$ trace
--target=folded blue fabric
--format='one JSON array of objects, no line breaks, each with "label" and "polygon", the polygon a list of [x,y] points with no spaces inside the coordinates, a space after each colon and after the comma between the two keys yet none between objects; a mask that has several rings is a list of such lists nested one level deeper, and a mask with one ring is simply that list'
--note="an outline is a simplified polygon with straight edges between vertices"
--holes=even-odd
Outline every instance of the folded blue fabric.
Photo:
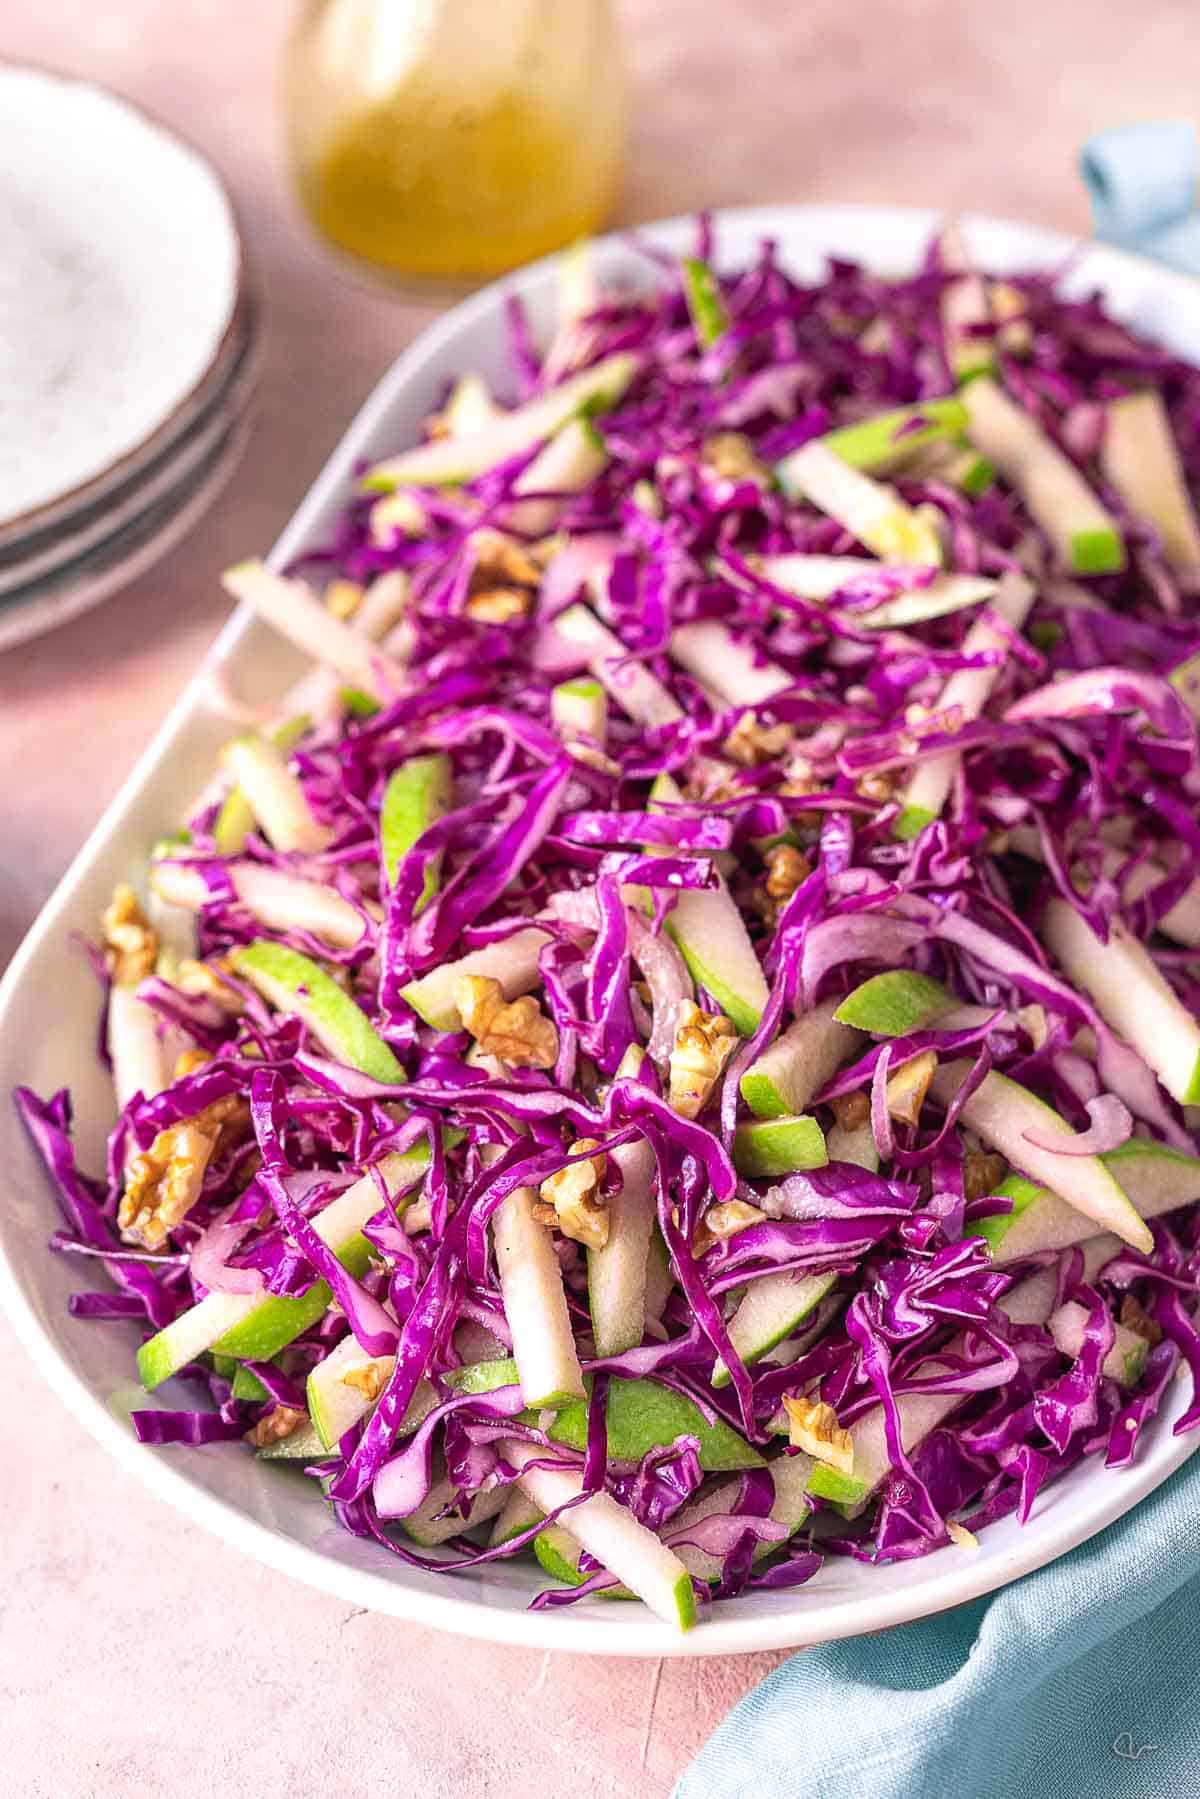
[{"label": "folded blue fabric", "polygon": [[1158,121],[1107,130],[1087,141],[1080,155],[1081,173],[1090,195],[1096,236],[1103,241],[1146,255],[1184,272],[1200,273],[1200,212],[1196,212],[1200,158],[1194,126],[1183,121]]},{"label": "folded blue fabric", "polygon": [[732,1712],[676,1787],[676,1799],[1015,1799],[1195,1799],[1200,1789],[1200,1460],[1195,1457],[1136,1509],[1070,1555],[980,1601],[890,1632],[807,1650],[782,1665]]},{"label": "folded blue fabric", "polygon": [[[1193,1457],[1170,1481],[1125,1517],[1067,1556],[983,1600],[890,1632],[807,1650],[782,1665],[732,1712],[675,1788],[675,1799],[1016,1799],[1195,1799],[1200,1793],[1200,1458]],[[1165,122],[1108,130],[1089,141],[1080,159],[1098,237],[1192,273],[1200,273],[1200,214],[1195,213],[1200,157],[1192,126]]]}]

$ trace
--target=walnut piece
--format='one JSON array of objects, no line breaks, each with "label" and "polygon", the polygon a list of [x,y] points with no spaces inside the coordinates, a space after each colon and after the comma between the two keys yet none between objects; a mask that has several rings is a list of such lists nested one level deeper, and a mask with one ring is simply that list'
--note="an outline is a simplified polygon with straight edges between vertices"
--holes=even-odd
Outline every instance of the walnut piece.
[{"label": "walnut piece", "polygon": [[732,1022],[724,1014],[705,1014],[691,1001],[682,1001],[678,1014],[675,1041],[669,1060],[669,1104],[679,1116],[693,1120],[704,1107],[723,1068],[737,1045],[738,1037]]},{"label": "walnut piece", "polygon": [[[600,1189],[606,1166],[606,1156],[599,1154],[574,1163],[547,1177],[540,1185],[540,1199],[554,1207],[558,1227],[564,1235],[590,1248],[603,1249],[609,1238],[609,1216],[607,1202]],[[597,1147],[595,1139],[583,1138],[574,1143],[572,1154],[582,1154]]]},{"label": "walnut piece", "polygon": [[724,751],[732,760],[746,767],[759,766],[781,755],[793,739],[793,726],[783,723],[773,726],[763,726],[754,712],[746,711],[723,742]]},{"label": "walnut piece", "polygon": [[303,1424],[307,1422],[307,1416],[304,1411],[278,1404],[262,1416],[246,1435],[245,1441],[257,1447],[265,1447],[289,1437]]},{"label": "walnut piece", "polygon": [[527,995],[506,1004],[501,983],[489,977],[463,975],[454,982],[453,997],[464,1027],[476,1040],[483,1052],[498,1058],[511,1066],[547,1069],[553,1067],[558,1055],[558,1033],[552,1021],[545,1017],[536,999]]},{"label": "walnut piece", "polygon": [[179,990],[191,996],[208,998],[230,1016],[238,1016],[244,1011],[245,1001],[236,988],[226,979],[220,962],[211,963],[185,958],[179,962],[175,983]]},{"label": "walnut piece", "polygon": [[515,538],[491,527],[481,527],[472,533],[469,546],[473,558],[472,585],[480,588],[504,585],[536,589],[541,580],[541,566],[527,546]]},{"label": "walnut piece", "polygon": [[833,1407],[822,1401],[784,1395],[783,1403],[789,1422],[789,1440],[791,1445],[848,1475],[853,1473],[853,1441],[850,1431],[840,1426]]},{"label": "walnut piece", "polygon": [[846,1094],[835,1096],[830,1102],[837,1124],[843,1131],[852,1132],[861,1129],[868,1123],[870,1116],[870,1101],[868,1093],[863,1088]]},{"label": "walnut piece", "polygon": [[369,524],[371,543],[377,547],[387,547],[397,533],[409,537],[419,536],[425,529],[428,521],[424,506],[413,495],[403,492],[394,492],[375,502],[370,511]]},{"label": "walnut piece", "polygon": [[937,1066],[937,1053],[930,1050],[904,1061],[890,1076],[886,1085],[886,1108],[893,1119],[913,1127],[918,1123],[922,1107]]},{"label": "walnut piece", "polygon": [[181,1051],[175,1062],[172,1077],[173,1081],[178,1081],[206,1066],[213,1059],[211,1053],[198,1047]]},{"label": "walnut piece", "polygon": [[148,1150],[131,1158],[126,1171],[126,1182],[118,1210],[118,1223],[123,1239],[154,1251],[163,1248],[172,1230],[185,1218],[201,1193],[207,1168],[217,1150],[237,1140],[250,1128],[249,1108],[240,1096],[231,1094],[216,1100],[191,1119],[183,1120],[159,1132]]},{"label": "walnut piece", "polygon": [[324,603],[327,610],[339,621],[347,621],[352,618],[362,604],[365,590],[362,584],[339,576],[328,583],[324,592]]},{"label": "walnut piece", "polygon": [[528,616],[532,603],[532,594],[521,588],[499,586],[482,590],[468,597],[466,604],[467,615],[480,622],[503,624]]},{"label": "walnut piece", "polygon": [[703,1223],[707,1231],[714,1240],[723,1240],[765,1219],[767,1214],[757,1207],[745,1201],[736,1199],[710,1207],[705,1215]]},{"label": "walnut piece", "polygon": [[764,858],[767,869],[765,888],[768,895],[775,901],[788,899],[809,875],[811,870],[808,860],[799,849],[789,843],[780,843],[768,848]]},{"label": "walnut piece", "polygon": [[1120,1323],[1152,1347],[1158,1345],[1163,1339],[1163,1328],[1144,1309],[1134,1294],[1126,1293],[1122,1301],[1119,1316]]},{"label": "walnut piece", "polygon": [[348,1367],[341,1375],[341,1383],[356,1390],[369,1401],[375,1401],[382,1391],[384,1384],[384,1376],[377,1362],[368,1361]]},{"label": "walnut piece", "polygon": [[1003,1157],[995,1153],[980,1151],[971,1151],[965,1156],[963,1173],[964,1197],[969,1202],[995,1192],[1005,1177],[1008,1165]]},{"label": "walnut piece", "polygon": [[773,478],[770,470],[757,456],[748,438],[741,433],[726,431],[708,438],[703,443],[701,457],[703,464],[717,476],[734,481],[749,481],[765,490],[772,485]]},{"label": "walnut piece", "polygon": [[878,771],[862,776],[856,784],[857,791],[862,798],[879,803],[886,803],[895,797],[897,786],[896,775],[888,771]]},{"label": "walnut piece", "polygon": [[946,1520],[947,1533],[952,1543],[961,1549],[972,1551],[976,1550],[980,1547],[978,1538],[967,1528],[954,1520]]},{"label": "walnut piece", "polygon": [[124,882],[114,888],[111,901],[102,916],[102,930],[107,962],[114,981],[120,985],[133,985],[149,976],[154,970],[159,948],[158,936],[145,917],[133,888]]}]

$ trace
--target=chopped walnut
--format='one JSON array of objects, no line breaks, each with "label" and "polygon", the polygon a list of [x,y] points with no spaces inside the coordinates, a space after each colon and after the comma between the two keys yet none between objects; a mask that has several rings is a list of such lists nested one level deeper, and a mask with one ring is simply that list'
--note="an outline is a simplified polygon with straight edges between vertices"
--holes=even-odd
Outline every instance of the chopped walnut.
[{"label": "chopped walnut", "polygon": [[374,1401],[379,1397],[384,1385],[384,1376],[378,1363],[373,1360],[348,1367],[341,1375],[341,1383],[355,1389],[369,1401]]},{"label": "chopped walnut", "polygon": [[746,767],[759,766],[781,755],[793,738],[793,727],[785,723],[772,726],[762,726],[754,712],[747,710],[724,740],[723,749],[732,760]]},{"label": "chopped walnut", "polygon": [[1163,1329],[1144,1309],[1134,1294],[1127,1292],[1122,1301],[1119,1316],[1120,1323],[1151,1346],[1155,1346],[1163,1340]]},{"label": "chopped walnut", "polygon": [[472,586],[480,588],[506,585],[536,589],[541,579],[541,568],[538,561],[523,542],[491,527],[481,527],[472,533],[469,542],[473,557]]},{"label": "chopped walnut", "polygon": [[[606,1168],[606,1157],[602,1153],[574,1163],[547,1177],[540,1185],[540,1198],[554,1207],[558,1226],[564,1235],[591,1248],[601,1249],[606,1245],[609,1235],[609,1217],[607,1203],[599,1188]],[[571,1153],[580,1155],[596,1147],[596,1140],[584,1138],[577,1141]]]},{"label": "chopped walnut", "polygon": [[900,1123],[915,1126],[919,1121],[920,1113],[937,1065],[936,1052],[929,1050],[907,1060],[889,1077],[886,1087],[886,1103],[889,1114]]},{"label": "chopped walnut", "polygon": [[191,1048],[180,1053],[174,1064],[172,1079],[178,1081],[206,1066],[213,1059],[211,1053],[199,1048]]},{"label": "chopped walnut", "polygon": [[1035,1051],[1044,1047],[1049,1035],[1049,1025],[1044,1007],[1036,1003],[1019,1008],[1016,1014],[1017,1021],[1029,1036]]},{"label": "chopped walnut", "polygon": [[324,593],[324,603],[327,610],[339,621],[348,621],[358,610],[362,603],[365,591],[361,583],[339,577],[328,583]]},{"label": "chopped walnut", "polygon": [[716,434],[703,442],[701,457],[704,466],[720,477],[733,481],[748,481],[765,490],[771,486],[773,478],[770,470],[757,456],[748,438],[741,433],[729,431]]},{"label": "chopped walnut", "polygon": [[502,624],[527,617],[532,605],[532,594],[526,590],[512,587],[496,587],[476,592],[466,600],[466,611],[470,617],[480,622]]},{"label": "chopped walnut", "polygon": [[175,983],[181,991],[191,996],[209,998],[231,1016],[241,1015],[245,1007],[245,999],[225,977],[219,963],[210,963],[185,958],[179,963]]},{"label": "chopped walnut", "polygon": [[757,1207],[744,1201],[735,1199],[709,1208],[704,1218],[704,1225],[714,1240],[723,1240],[765,1219],[767,1214]]},{"label": "chopped walnut", "polygon": [[114,888],[111,901],[102,917],[102,929],[107,963],[114,980],[118,985],[133,985],[153,973],[159,948],[157,934],[147,921],[133,888],[124,882]]},{"label": "chopped walnut", "polygon": [[483,1053],[494,1056],[511,1066],[547,1069],[553,1067],[558,1055],[558,1034],[553,1022],[544,1015],[536,999],[527,995],[506,1004],[501,983],[489,977],[459,976],[454,983],[453,996],[465,1029],[474,1037]]},{"label": "chopped walnut", "polygon": [[878,803],[886,803],[895,797],[897,785],[896,775],[887,771],[880,771],[863,775],[856,784],[856,789],[861,797]]},{"label": "chopped walnut", "polygon": [[870,1099],[866,1090],[860,1089],[846,1094],[835,1096],[830,1102],[837,1124],[843,1131],[850,1132],[858,1130],[868,1123],[870,1116]]},{"label": "chopped walnut", "polygon": [[554,1229],[558,1227],[559,1220],[557,1211],[552,1204],[536,1203],[531,1207],[531,1215],[534,1221],[549,1229]]},{"label": "chopped walnut", "polygon": [[964,1195],[968,1202],[995,1192],[1004,1179],[1007,1171],[1007,1164],[1004,1158],[998,1154],[980,1151],[972,1151],[965,1156],[963,1172]]},{"label": "chopped walnut", "polygon": [[369,525],[372,544],[379,548],[388,546],[396,533],[410,537],[418,536],[426,529],[427,515],[420,501],[408,493],[396,492],[384,496],[373,505],[370,512]]},{"label": "chopped walnut", "polygon": [[705,1014],[691,1001],[682,1001],[677,1020],[675,1042],[669,1058],[669,1103],[676,1114],[693,1120],[704,1107],[723,1068],[739,1040],[732,1022],[724,1014]]},{"label": "chopped walnut", "polygon": [[779,843],[768,849],[764,858],[767,868],[765,887],[767,895],[774,900],[779,901],[788,899],[811,873],[809,861],[799,849],[789,843]]},{"label": "chopped walnut", "polygon": [[980,1547],[978,1539],[973,1532],[954,1520],[946,1520],[947,1533],[952,1543],[958,1548],[970,1551],[976,1550]]},{"label": "chopped walnut", "polygon": [[127,1168],[125,1188],[118,1208],[118,1222],[124,1241],[141,1243],[148,1250],[161,1250],[173,1229],[185,1218],[202,1191],[206,1170],[218,1148],[236,1140],[250,1127],[249,1109],[240,1096],[231,1094],[214,1101],[195,1116],[159,1131],[148,1151],[132,1156]]},{"label": "chopped walnut", "polygon": [[308,1420],[304,1411],[277,1404],[262,1416],[246,1435],[246,1441],[257,1447],[265,1447],[289,1437]]},{"label": "chopped walnut", "polygon": [[782,1402],[789,1420],[789,1440],[792,1445],[848,1475],[852,1474],[854,1464],[853,1441],[850,1431],[840,1426],[835,1409],[825,1402],[785,1395]]}]

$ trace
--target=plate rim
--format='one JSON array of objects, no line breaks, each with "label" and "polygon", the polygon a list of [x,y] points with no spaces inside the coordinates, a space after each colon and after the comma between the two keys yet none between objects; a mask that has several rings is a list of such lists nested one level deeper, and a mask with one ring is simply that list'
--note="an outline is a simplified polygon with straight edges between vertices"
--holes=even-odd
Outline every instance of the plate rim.
[{"label": "plate rim", "polygon": [[[1109,1471],[1060,1518],[1043,1520],[1037,1533],[985,1558],[943,1551],[929,1557],[924,1584],[844,1598],[733,1617],[717,1612],[685,1637],[639,1608],[627,1621],[577,1608],[544,1613],[500,1607],[457,1593],[451,1575],[435,1595],[386,1578],[385,1569],[355,1567],[269,1529],[235,1503],[205,1489],[174,1451],[145,1449],[61,1354],[40,1323],[0,1236],[0,1302],[43,1375],[98,1442],[160,1498],[231,1545],[314,1588],[408,1621],[513,1646],[624,1656],[687,1658],[793,1648],[891,1627],[979,1597],[1057,1558],[1119,1518],[1200,1449],[1200,1437],[1154,1440],[1147,1455],[1126,1469]],[[213,669],[229,661],[255,620],[244,606],[221,629],[199,670],[165,717],[32,926],[0,984],[0,1047],[16,992],[48,946],[62,947],[65,913],[93,863],[109,848],[143,786],[149,784],[200,705]],[[559,261],[557,252],[488,285],[426,327],[387,370],[355,415],[266,559],[274,567],[285,566],[311,541],[314,523],[348,479],[359,445],[385,420],[400,391],[464,327],[495,310],[507,294],[537,285]],[[769,234],[785,222],[819,254],[837,221],[861,233],[879,222],[917,238],[945,215],[930,208],[838,205],[774,205],[721,209],[714,221]],[[1176,293],[1194,313],[1200,300],[1194,280],[1086,239],[1100,261],[1143,274],[1159,289]],[[1047,228],[973,212],[964,216],[964,226],[1013,232],[1035,253],[1067,255],[1078,240]],[[670,243],[695,226],[692,214],[639,226],[639,235]],[[618,231],[596,241],[602,246],[618,243],[628,235]],[[818,1594],[805,1586],[795,1596]]]}]

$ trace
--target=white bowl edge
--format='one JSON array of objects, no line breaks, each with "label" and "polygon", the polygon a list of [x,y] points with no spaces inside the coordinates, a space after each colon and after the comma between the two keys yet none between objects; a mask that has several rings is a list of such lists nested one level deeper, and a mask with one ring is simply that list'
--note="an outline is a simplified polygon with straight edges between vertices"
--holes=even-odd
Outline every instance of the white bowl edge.
[{"label": "white bowl edge", "polygon": [[[478,1638],[576,1652],[656,1657],[728,1654],[795,1646],[885,1628],[977,1597],[1069,1550],[1126,1512],[1186,1459],[1198,1442],[1169,1435],[1188,1390],[1174,1387],[1132,1467],[1118,1472],[1086,1463],[1043,1495],[1028,1526],[1005,1520],[985,1532],[978,1552],[940,1551],[923,1561],[878,1568],[833,1560],[810,1585],[784,1593],[751,1593],[719,1606],[687,1637],[635,1607],[599,1602],[551,1612],[528,1612],[527,1600],[545,1583],[536,1572],[498,1566],[454,1577],[411,1570],[335,1528],[317,1494],[292,1473],[256,1462],[237,1444],[194,1450],[150,1450],[135,1442],[126,1414],[141,1398],[132,1370],[135,1329],[68,1319],[65,1294],[86,1281],[43,1248],[52,1212],[48,1184],[5,1096],[20,1081],[45,1092],[65,1083],[81,1098],[81,1161],[91,1166],[111,1117],[105,1077],[93,1058],[95,991],[81,958],[67,954],[68,933],[90,926],[117,878],[140,878],[150,844],[203,783],[228,726],[207,705],[208,684],[203,668],[173,708],[73,863],[16,956],[0,987],[0,1135],[12,1186],[0,1223],[0,1301],[49,1382],[99,1442],[155,1492],[196,1522],[273,1568],[355,1604]],[[556,258],[550,257],[482,291],[438,320],[394,364],[365,403],[270,554],[279,567],[319,540],[344,502],[354,462],[412,440],[420,418],[438,399],[444,379],[468,365],[499,377],[504,363],[496,323],[504,295],[516,290],[530,303],[535,326],[549,319]],[[789,265],[811,277],[826,250],[854,256],[887,272],[910,265],[938,220],[929,210],[837,206],[749,208],[718,218],[720,260],[738,261],[766,234],[779,238]],[[1200,363],[1200,286],[1120,252],[1088,244],[1070,274],[1071,287],[1103,286],[1113,308]],[[243,608],[223,628],[209,656],[256,697],[282,691],[298,671],[299,661]],[[1000,220],[967,218],[966,229],[986,262],[1008,268],[1060,262],[1077,247],[1058,234]],[[691,220],[677,219],[644,230],[657,243],[676,250],[690,241]],[[616,235],[598,247],[607,265],[636,266]],[[59,1029],[42,1030],[47,993],[52,993]]]}]

